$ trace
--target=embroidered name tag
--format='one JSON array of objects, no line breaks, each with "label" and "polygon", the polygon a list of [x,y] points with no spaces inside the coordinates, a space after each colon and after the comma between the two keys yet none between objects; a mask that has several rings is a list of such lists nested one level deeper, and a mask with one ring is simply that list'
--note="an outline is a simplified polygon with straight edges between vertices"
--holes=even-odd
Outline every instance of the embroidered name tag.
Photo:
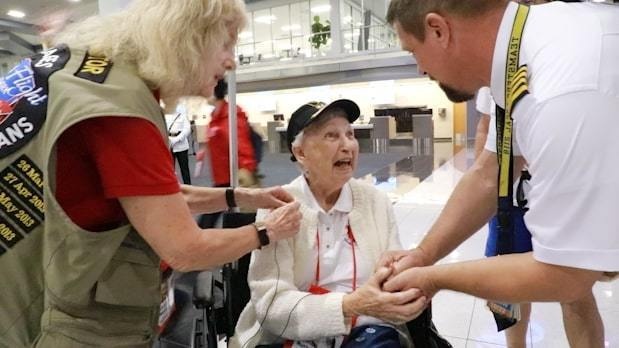
[{"label": "embroidered name tag", "polygon": [[12,248],[43,222],[45,211],[45,205],[43,195],[43,174],[39,167],[27,156],[22,155],[0,172],[0,254],[4,253],[7,249]]},{"label": "embroidered name tag", "polygon": [[110,71],[113,64],[110,60],[105,57],[98,57],[87,53],[83,61],[78,70],[74,75],[81,78],[100,84],[104,83]]}]

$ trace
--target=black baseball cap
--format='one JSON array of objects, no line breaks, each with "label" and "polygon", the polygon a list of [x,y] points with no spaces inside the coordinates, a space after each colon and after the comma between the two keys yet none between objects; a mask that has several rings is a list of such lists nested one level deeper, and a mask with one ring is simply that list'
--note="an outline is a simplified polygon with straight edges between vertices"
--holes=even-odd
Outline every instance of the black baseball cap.
[{"label": "black baseball cap", "polygon": [[[328,104],[321,102],[310,102],[299,107],[290,117],[287,130],[287,142],[289,151],[292,153],[292,144],[296,136],[305,128],[320,117],[325,114],[326,111],[333,109],[342,109],[345,113],[349,122],[352,123],[357,120],[360,114],[360,109],[356,103],[347,99],[339,99]],[[296,158],[292,155],[291,160],[296,162]]]}]

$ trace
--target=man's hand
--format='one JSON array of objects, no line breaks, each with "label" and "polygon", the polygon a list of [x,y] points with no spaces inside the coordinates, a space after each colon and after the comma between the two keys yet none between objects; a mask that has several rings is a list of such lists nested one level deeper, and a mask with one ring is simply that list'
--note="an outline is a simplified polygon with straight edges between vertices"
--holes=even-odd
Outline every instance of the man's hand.
[{"label": "man's hand", "polygon": [[380,258],[376,265],[376,271],[380,268],[385,267],[389,268],[393,265],[409,255],[412,250],[391,250],[383,253]]},{"label": "man's hand", "polygon": [[365,284],[350,294],[344,296],[342,305],[344,314],[348,319],[355,315],[365,315],[375,317],[394,324],[401,324],[409,321],[417,317],[425,308],[427,303],[426,299],[418,289],[409,289],[399,292],[385,292],[381,290],[381,285],[392,273],[391,269],[384,267],[377,270]]},{"label": "man's hand", "polygon": [[243,188],[235,188],[235,198],[239,206],[244,208],[257,209],[261,208],[264,209],[275,209],[293,201],[294,199],[289,193],[279,186],[274,187],[257,189]]},{"label": "man's hand", "polygon": [[414,267],[425,266],[429,263],[422,249],[418,248],[414,248],[416,249],[408,250],[388,251],[383,254],[378,262],[376,267],[379,268],[384,267],[393,268],[393,272],[392,276],[396,275],[407,269]]},{"label": "man's hand", "polygon": [[382,289],[385,291],[393,292],[410,291],[411,289],[416,290],[420,290],[427,299],[429,301],[436,293],[439,290],[434,283],[431,277],[433,270],[438,266],[429,266],[427,267],[412,267],[405,270],[384,282]]},{"label": "man's hand", "polygon": [[267,215],[264,221],[270,241],[276,241],[294,236],[300,230],[300,223],[302,216],[301,212],[299,210],[300,206],[300,202],[292,202],[276,209]]}]

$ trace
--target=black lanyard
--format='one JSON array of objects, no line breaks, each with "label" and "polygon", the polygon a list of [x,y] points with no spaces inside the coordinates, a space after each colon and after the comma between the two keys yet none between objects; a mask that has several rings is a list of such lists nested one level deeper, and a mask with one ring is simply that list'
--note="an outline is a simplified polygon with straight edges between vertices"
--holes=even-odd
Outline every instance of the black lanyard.
[{"label": "black lanyard", "polygon": [[519,60],[522,36],[529,11],[529,6],[519,5],[514,21],[507,52],[505,79],[505,110],[496,105],[497,155],[499,165],[498,184],[498,209],[497,214],[499,225],[498,243],[497,247],[499,255],[512,252],[512,242],[513,228],[511,212],[513,204],[513,147],[512,143],[513,127],[512,111],[519,100],[528,94],[527,65],[519,66]]}]

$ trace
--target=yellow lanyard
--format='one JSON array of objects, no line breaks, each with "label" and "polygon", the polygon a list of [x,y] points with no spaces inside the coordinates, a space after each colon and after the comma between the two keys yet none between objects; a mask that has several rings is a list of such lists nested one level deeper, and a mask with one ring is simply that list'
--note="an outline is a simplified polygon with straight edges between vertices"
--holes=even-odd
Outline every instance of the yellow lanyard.
[{"label": "yellow lanyard", "polygon": [[512,155],[512,139],[513,127],[512,112],[515,105],[522,97],[528,93],[527,74],[527,69],[526,65],[519,67],[519,57],[523,31],[529,11],[529,6],[519,5],[514,21],[512,31],[508,45],[507,60],[505,78],[505,115],[503,125],[498,127],[499,132],[497,133],[498,149],[497,154],[500,167],[499,178],[499,197],[508,197],[512,183],[510,178]]}]

